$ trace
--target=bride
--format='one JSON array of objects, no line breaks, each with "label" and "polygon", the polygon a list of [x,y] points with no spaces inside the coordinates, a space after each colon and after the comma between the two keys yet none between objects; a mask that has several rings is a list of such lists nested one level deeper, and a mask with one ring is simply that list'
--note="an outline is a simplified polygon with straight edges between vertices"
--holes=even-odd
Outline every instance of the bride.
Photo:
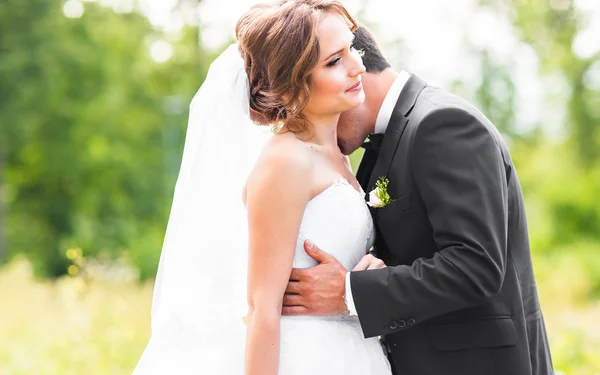
[{"label": "bride", "polygon": [[361,82],[364,67],[358,52],[351,47],[356,23],[341,4],[333,0],[288,0],[269,5],[256,5],[240,18],[236,27],[237,44],[231,46],[212,64],[206,80],[192,102],[183,158],[160,262],[152,307],[152,336],[135,370],[134,375],[166,374],[327,375],[386,375],[391,373],[388,361],[377,338],[365,339],[358,320],[347,312],[325,317],[281,316],[282,302],[292,268],[308,268],[317,264],[304,250],[304,240],[310,238],[317,246],[328,249],[347,269],[352,269],[368,251],[374,240],[373,223],[361,190],[351,171],[348,160],[338,149],[336,128],[340,113],[358,106],[364,99]]}]

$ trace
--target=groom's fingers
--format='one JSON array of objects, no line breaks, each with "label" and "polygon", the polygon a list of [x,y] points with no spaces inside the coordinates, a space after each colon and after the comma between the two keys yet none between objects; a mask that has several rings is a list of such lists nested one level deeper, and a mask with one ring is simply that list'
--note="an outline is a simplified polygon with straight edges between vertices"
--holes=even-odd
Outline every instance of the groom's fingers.
[{"label": "groom's fingers", "polygon": [[287,307],[298,306],[303,306],[303,297],[297,294],[285,293],[283,299],[283,306]]},{"label": "groom's fingers", "polygon": [[336,260],[336,258],[318,248],[316,245],[312,244],[309,240],[304,240],[304,248],[307,254],[320,263],[330,262]]},{"label": "groom's fingers", "polygon": [[302,306],[293,306],[285,307],[285,305],[282,309],[282,315],[286,316],[305,315],[309,315],[309,311],[306,307]]},{"label": "groom's fingers", "polygon": [[354,268],[352,271],[360,271],[376,269],[381,269],[386,267],[385,263],[380,259],[375,257],[370,254],[368,254],[364,256],[363,257],[360,261]]},{"label": "groom's fingers", "polygon": [[293,268],[290,274],[290,278],[288,278],[292,281],[297,281],[306,280],[308,276],[309,270],[310,269],[300,268]]},{"label": "groom's fingers", "polygon": [[285,292],[286,293],[302,294],[300,292],[299,284],[298,282],[290,281],[290,283],[289,281],[286,289]]},{"label": "groom's fingers", "polygon": [[378,269],[382,269],[387,267],[383,261],[379,259],[375,258],[374,261],[371,262],[367,268],[367,270]]},{"label": "groom's fingers", "polygon": [[353,272],[356,271],[362,271],[366,270],[370,263],[373,256],[369,254],[368,254],[364,256],[363,257],[359,262],[352,270]]}]

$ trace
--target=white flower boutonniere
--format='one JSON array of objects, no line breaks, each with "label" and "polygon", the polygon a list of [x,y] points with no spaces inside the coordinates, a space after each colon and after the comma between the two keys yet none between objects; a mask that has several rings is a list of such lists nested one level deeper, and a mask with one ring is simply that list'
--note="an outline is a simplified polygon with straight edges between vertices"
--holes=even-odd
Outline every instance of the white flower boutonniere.
[{"label": "white flower boutonniere", "polygon": [[366,203],[370,206],[374,208],[381,208],[393,202],[387,190],[389,182],[388,177],[380,177],[376,184],[376,188],[369,193],[369,201]]}]

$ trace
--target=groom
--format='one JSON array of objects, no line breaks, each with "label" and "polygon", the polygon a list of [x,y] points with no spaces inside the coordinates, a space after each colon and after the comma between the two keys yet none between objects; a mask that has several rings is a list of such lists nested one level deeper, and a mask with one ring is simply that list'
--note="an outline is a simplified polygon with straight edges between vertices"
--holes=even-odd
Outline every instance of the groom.
[{"label": "groom", "polygon": [[341,116],[338,130],[339,146],[345,154],[353,153],[371,133],[356,177],[367,194],[375,189],[381,177],[389,179],[387,190],[393,202],[381,207],[370,207],[377,231],[374,255],[366,255],[353,272],[347,272],[335,258],[307,242],[305,251],[320,263],[311,269],[293,269],[289,290],[302,291],[292,307],[284,296],[283,315],[331,315],[348,311],[358,316],[365,337],[381,336],[394,370],[399,375],[540,375],[554,374],[544,322],[538,299],[529,246],[524,204],[520,184],[507,147],[493,124],[473,106],[464,100],[427,84],[417,76],[392,70],[368,31],[360,27],[355,34],[355,48],[364,52],[363,60],[367,72],[361,77],[367,100],[359,107]]}]

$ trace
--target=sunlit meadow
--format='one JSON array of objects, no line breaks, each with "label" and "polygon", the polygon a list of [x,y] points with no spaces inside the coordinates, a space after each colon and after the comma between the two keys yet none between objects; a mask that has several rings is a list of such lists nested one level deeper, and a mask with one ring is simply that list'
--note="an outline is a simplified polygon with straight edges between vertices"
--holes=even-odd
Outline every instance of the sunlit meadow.
[{"label": "sunlit meadow", "polygon": [[[125,375],[131,373],[150,335],[150,311],[153,286],[151,282],[139,283],[133,270],[122,264],[107,264],[86,260],[76,252],[71,254],[75,266],[69,270],[72,275],[53,281],[36,281],[32,276],[31,266],[24,260],[16,260],[0,270],[0,338],[0,375],[107,375]],[[585,302],[592,287],[582,264],[565,257],[563,266],[556,269],[557,260],[536,259],[536,270],[557,373],[567,375],[600,375],[600,326],[597,322],[600,315],[600,304]],[[564,288],[566,281],[571,287]]]},{"label": "sunlit meadow", "polygon": [[152,293],[152,283],[139,284],[124,270],[114,272],[100,269],[96,274],[88,275],[65,276],[55,281],[38,282],[33,279],[30,265],[26,261],[16,260],[0,271],[0,300],[2,304],[0,311],[0,375],[79,375],[108,374],[115,375],[131,373],[149,337],[150,310]]}]

